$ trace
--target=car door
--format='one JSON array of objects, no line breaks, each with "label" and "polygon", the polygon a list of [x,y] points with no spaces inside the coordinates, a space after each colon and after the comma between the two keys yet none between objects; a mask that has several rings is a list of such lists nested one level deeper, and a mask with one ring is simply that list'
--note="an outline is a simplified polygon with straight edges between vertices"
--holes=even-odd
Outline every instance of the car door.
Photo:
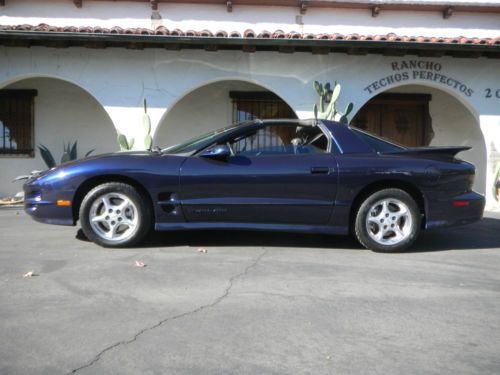
[{"label": "car door", "polygon": [[189,157],[182,166],[180,174],[180,195],[183,212],[187,221],[195,222],[204,221],[215,221],[280,224],[327,224],[333,208],[337,186],[337,170],[335,156],[326,149],[322,150],[311,146],[303,147],[297,152],[298,146],[293,144],[293,134],[296,130],[296,125],[288,129],[280,129],[265,126],[249,136],[240,137],[227,142],[233,150],[233,155],[225,159],[206,157],[197,155]]}]

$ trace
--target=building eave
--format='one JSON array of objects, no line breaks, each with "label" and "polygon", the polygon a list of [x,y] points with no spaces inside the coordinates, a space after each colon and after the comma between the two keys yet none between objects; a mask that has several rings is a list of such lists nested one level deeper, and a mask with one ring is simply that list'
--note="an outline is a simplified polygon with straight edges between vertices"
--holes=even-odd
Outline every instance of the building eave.
[{"label": "building eave", "polygon": [[360,55],[369,54],[398,55],[415,55],[435,57],[446,56],[473,58],[481,57],[500,58],[500,38],[430,38],[397,36],[393,34],[373,36],[345,35],[275,34],[260,36],[247,32],[245,36],[218,35],[216,36],[200,33],[207,36],[197,35],[193,32],[187,32],[185,36],[175,32],[164,35],[156,35],[154,30],[143,29],[125,30],[121,33],[115,32],[102,32],[62,31],[48,31],[19,30],[0,26],[0,45],[18,47],[40,46],[58,48],[80,47],[93,48],[101,48],[114,47],[131,49],[162,48],[170,50],[191,49],[203,49],[208,51],[227,50],[241,50],[245,52],[268,51],[276,51],[284,53],[307,52],[316,54],[341,53]]}]

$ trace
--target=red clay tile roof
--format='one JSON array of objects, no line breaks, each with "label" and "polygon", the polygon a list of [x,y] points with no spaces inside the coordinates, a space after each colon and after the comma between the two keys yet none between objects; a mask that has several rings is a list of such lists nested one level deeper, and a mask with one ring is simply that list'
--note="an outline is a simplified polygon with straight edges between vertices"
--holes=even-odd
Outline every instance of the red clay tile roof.
[{"label": "red clay tile roof", "polygon": [[292,32],[285,32],[281,30],[277,30],[273,32],[266,31],[262,31],[258,33],[250,29],[247,30],[242,34],[236,31],[229,32],[222,30],[214,33],[208,30],[197,31],[191,30],[184,31],[179,29],[170,30],[163,26],[161,26],[153,30],[145,28],[122,28],[117,26],[110,28],[99,27],[73,26],[59,27],[42,24],[36,26],[24,24],[25,25],[0,25],[0,31],[40,32],[93,34],[128,35],[186,37],[196,37],[262,39],[291,39],[314,40],[351,41],[376,41],[395,42],[418,43],[441,44],[472,45],[481,45],[500,46],[500,36],[489,38],[470,38],[461,36],[455,37],[434,37],[412,36],[402,36],[392,33],[384,35],[332,34],[317,34]]}]

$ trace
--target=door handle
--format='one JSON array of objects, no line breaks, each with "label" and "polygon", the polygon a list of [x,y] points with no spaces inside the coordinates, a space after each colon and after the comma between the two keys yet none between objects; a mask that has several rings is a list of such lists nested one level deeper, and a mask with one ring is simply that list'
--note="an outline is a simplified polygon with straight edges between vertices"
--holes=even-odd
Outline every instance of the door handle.
[{"label": "door handle", "polygon": [[329,174],[330,170],[330,168],[328,167],[311,167],[310,172],[312,174]]}]

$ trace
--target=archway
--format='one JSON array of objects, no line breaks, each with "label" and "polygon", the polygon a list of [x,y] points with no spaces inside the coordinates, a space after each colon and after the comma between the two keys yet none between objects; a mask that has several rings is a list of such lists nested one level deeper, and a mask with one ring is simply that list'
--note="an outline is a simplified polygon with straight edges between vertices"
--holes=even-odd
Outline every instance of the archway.
[{"label": "archway", "polygon": [[411,84],[389,89],[383,93],[372,98],[358,111],[351,121],[351,125],[363,128],[408,146],[447,146],[458,145],[471,146],[472,150],[460,153],[458,157],[472,163],[476,166],[476,177],[474,185],[475,190],[484,194],[486,189],[486,169],[487,153],[485,141],[479,125],[478,117],[464,103],[449,93],[438,88],[415,84]]},{"label": "archway", "polygon": [[[3,105],[9,107],[0,112],[0,116],[6,117],[0,119],[3,123],[0,157],[0,169],[2,173],[2,178],[0,182],[0,195],[7,195],[21,190],[21,183],[10,183],[17,176],[26,174],[33,170],[42,170],[47,168],[40,154],[38,146],[42,144],[50,150],[57,164],[61,159],[64,144],[77,141],[78,157],[82,157],[89,151],[93,149],[95,154],[117,150],[116,141],[116,131],[110,118],[102,106],[94,97],[81,87],[65,80],[53,77],[24,77],[1,87],[5,95],[2,101]],[[29,109],[33,115],[21,118],[11,107],[17,105],[14,96],[7,100],[11,94],[16,95],[22,95],[27,92],[31,92],[34,95]],[[22,131],[17,131],[13,129],[19,126],[23,127]],[[23,145],[22,150],[18,145]],[[7,141],[8,146],[3,144]]]},{"label": "archway", "polygon": [[158,125],[155,135],[155,145],[162,147],[175,144],[197,135],[241,121],[256,118],[264,119],[271,118],[298,118],[290,106],[276,94],[260,85],[246,81],[232,79],[213,82],[196,88],[179,98],[177,102],[171,106]]}]

